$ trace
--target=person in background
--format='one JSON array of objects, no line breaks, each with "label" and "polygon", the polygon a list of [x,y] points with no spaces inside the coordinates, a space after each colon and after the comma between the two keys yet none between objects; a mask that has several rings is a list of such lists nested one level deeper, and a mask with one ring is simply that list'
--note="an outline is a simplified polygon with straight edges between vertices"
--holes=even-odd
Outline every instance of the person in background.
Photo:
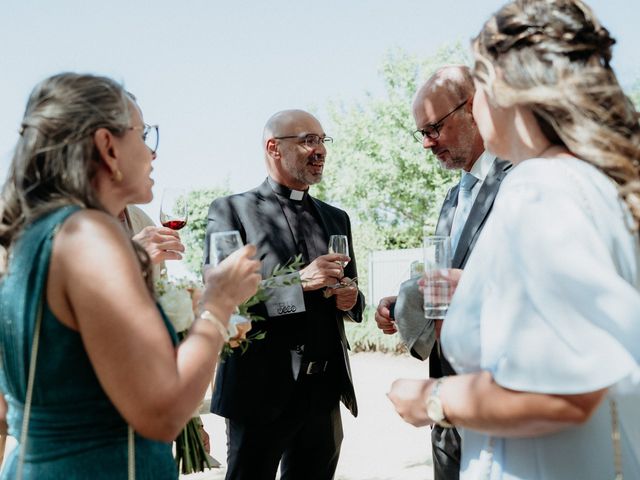
[{"label": "person in background", "polygon": [[503,183],[490,216],[462,275],[444,323],[441,340],[443,352],[458,375],[439,379],[395,381],[389,394],[399,413],[413,425],[456,425],[462,436],[461,479],[573,479],[640,478],[640,371],[640,235],[640,126],[637,112],[621,88],[610,64],[613,38],[581,0],[518,0],[508,3],[491,17],[474,42],[476,92],[473,111],[487,150],[512,160],[515,166]]},{"label": "person in background", "polygon": [[133,240],[142,246],[147,252],[153,266],[154,277],[157,278],[166,269],[165,265],[165,261],[170,260],[181,260],[185,248],[182,243],[178,232],[169,228],[160,226],[156,226],[152,219],[141,209],[134,205],[129,205],[117,216],[125,228],[130,234]]},{"label": "person in background", "polygon": [[12,163],[0,200],[0,246],[10,254],[0,285],[0,338],[1,350],[0,390],[7,403],[9,433],[19,439],[19,445],[7,458],[0,479],[84,478],[89,471],[92,478],[178,479],[170,444],[189,419],[208,387],[221,348],[228,335],[227,324],[236,306],[256,292],[260,280],[259,261],[252,259],[256,247],[246,246],[216,267],[206,270],[200,315],[194,322],[187,338],[179,346],[173,329],[155,302],[148,254],[127,236],[116,216],[129,204],[151,202],[151,174],[156,144],[146,145],[152,127],[146,125],[134,97],[113,80],[100,76],[64,73],[47,78],[36,86],[29,97]]},{"label": "person in background", "polygon": [[[414,135],[425,149],[430,149],[445,169],[462,171],[461,181],[449,191],[442,205],[436,229],[436,235],[451,236],[454,244],[452,266],[457,269],[463,269],[486,221],[489,216],[500,185],[511,167],[509,162],[501,159],[485,149],[476,123],[471,112],[475,90],[470,70],[467,66],[452,65],[441,68],[418,90],[413,103],[413,115],[417,129]],[[432,378],[456,374],[443,355],[438,342],[442,321],[425,320],[422,294],[419,290],[418,279],[413,278],[403,284],[397,297],[386,297],[380,300],[375,316],[378,327],[386,334],[395,334],[399,329],[413,356],[422,360],[429,358],[429,371]],[[457,480],[459,476],[460,452],[460,437],[455,428],[445,428],[435,425],[431,433],[434,476],[435,480]],[[395,308],[395,319],[391,315],[390,308]]]},{"label": "person in background", "polygon": [[[142,246],[149,256],[152,266],[155,281],[162,275],[166,275],[166,269],[165,260],[181,260],[185,248],[181,241],[179,233],[169,228],[155,225],[152,219],[141,209],[134,205],[128,205],[118,216],[123,226],[134,241]],[[206,452],[210,455],[210,440],[209,435],[206,431],[200,415],[193,415],[199,426],[202,439]],[[197,314],[198,302],[201,294],[201,290],[197,289],[191,293],[194,306],[194,313]],[[209,455],[209,462],[215,468],[220,467],[220,462],[213,457]]]}]

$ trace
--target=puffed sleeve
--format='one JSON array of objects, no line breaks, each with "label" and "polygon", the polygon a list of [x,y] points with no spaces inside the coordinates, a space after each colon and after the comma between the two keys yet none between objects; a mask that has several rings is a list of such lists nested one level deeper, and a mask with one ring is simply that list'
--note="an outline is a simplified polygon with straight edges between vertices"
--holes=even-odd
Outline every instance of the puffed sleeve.
[{"label": "puffed sleeve", "polygon": [[638,241],[629,230],[614,189],[612,202],[597,188],[589,190],[568,182],[532,186],[530,182],[512,182],[496,203],[488,231],[483,232],[482,247],[492,260],[472,258],[463,276],[454,302],[472,294],[472,289],[480,287],[482,300],[476,303],[476,316],[479,312],[480,368],[491,371],[496,382],[504,387],[522,391],[563,394],[584,393],[608,387],[637,374],[640,357],[640,297],[637,278]]}]

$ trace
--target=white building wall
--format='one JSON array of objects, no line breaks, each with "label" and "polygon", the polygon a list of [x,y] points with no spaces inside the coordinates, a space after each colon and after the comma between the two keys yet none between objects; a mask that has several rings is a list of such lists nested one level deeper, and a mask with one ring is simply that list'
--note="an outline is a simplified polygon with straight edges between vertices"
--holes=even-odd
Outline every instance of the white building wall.
[{"label": "white building wall", "polygon": [[402,283],[410,278],[410,266],[414,261],[423,262],[423,250],[420,248],[411,249],[380,251],[372,252],[369,256],[369,283],[367,303],[375,308],[378,304],[381,298],[397,294]]}]

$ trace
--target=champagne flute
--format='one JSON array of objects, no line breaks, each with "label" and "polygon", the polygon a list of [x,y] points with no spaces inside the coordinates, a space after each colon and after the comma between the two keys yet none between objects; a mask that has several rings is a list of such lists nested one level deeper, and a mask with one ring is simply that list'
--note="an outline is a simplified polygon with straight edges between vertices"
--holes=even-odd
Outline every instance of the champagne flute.
[{"label": "champagne flute", "polygon": [[165,188],[163,191],[160,213],[160,221],[163,226],[176,231],[181,229],[186,226],[188,219],[188,203],[187,190],[180,188]]},{"label": "champagne flute", "polygon": [[[328,250],[328,254],[341,254],[347,256],[349,255],[348,237],[345,235],[331,235],[329,239]],[[342,267],[342,268],[346,267],[349,261],[340,261],[338,262]],[[343,284],[339,282],[334,285],[330,288],[339,288],[343,286]]]}]

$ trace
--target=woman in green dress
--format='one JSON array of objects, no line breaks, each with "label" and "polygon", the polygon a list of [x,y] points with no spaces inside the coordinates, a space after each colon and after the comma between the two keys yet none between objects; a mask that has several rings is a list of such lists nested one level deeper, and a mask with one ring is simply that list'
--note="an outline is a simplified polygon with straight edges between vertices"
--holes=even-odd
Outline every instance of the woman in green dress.
[{"label": "woman in green dress", "polygon": [[161,479],[178,478],[170,445],[201,400],[210,380],[226,335],[229,318],[236,306],[254,293],[260,280],[254,247],[248,245],[206,272],[201,312],[187,339],[177,346],[175,334],[154,300],[148,255],[128,239],[116,216],[129,204],[152,201],[150,174],[157,144],[147,145],[155,128],[145,124],[134,97],[109,78],[65,73],[48,78],[35,87],[28,101],[10,171],[0,199],[0,246],[8,255],[0,277],[0,390],[8,406],[7,420],[9,433],[22,441],[6,460],[0,479],[116,478]]}]

